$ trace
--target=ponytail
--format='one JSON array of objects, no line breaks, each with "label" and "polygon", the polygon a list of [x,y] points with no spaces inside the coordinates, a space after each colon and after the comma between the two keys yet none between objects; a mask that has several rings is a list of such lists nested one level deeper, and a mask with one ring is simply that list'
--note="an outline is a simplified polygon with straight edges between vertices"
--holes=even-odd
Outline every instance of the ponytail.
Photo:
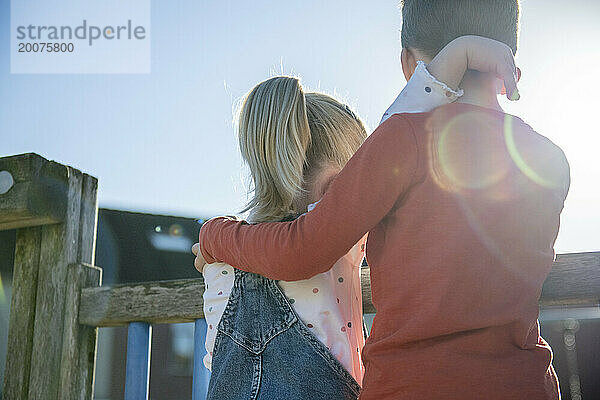
[{"label": "ponytail", "polygon": [[311,140],[311,135],[307,115],[305,95],[298,78],[281,76],[269,79],[259,84],[246,96],[241,109],[239,120],[239,144],[242,157],[248,165],[253,181],[253,196],[243,211],[252,210],[252,222],[278,221],[298,213],[294,208],[294,200],[303,190],[303,172],[306,159],[306,152]]}]

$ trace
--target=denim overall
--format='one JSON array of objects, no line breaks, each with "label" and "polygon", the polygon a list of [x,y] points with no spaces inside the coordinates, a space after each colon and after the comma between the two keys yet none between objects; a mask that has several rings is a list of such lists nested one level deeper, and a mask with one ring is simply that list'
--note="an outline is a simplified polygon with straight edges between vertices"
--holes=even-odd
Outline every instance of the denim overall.
[{"label": "denim overall", "polygon": [[217,329],[212,364],[212,372],[207,396],[207,400],[247,400],[252,399],[273,400],[277,399],[294,400],[308,399],[313,400],[348,400],[358,398],[360,386],[346,369],[308,329],[296,314],[276,282],[256,274],[235,270],[235,281],[229,300]]}]

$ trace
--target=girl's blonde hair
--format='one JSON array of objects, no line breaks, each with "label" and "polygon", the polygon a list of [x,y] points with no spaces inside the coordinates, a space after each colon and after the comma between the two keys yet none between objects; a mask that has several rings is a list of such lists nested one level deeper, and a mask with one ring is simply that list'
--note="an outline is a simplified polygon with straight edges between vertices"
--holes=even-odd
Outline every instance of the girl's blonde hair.
[{"label": "girl's blonde hair", "polygon": [[252,222],[261,222],[282,220],[307,210],[296,210],[293,201],[303,194],[305,181],[315,169],[329,163],[342,168],[366,138],[366,131],[363,124],[350,109],[330,96],[319,93],[305,93],[298,79],[293,77],[277,76],[260,83],[250,91],[244,100],[240,112],[238,128],[240,151],[249,168],[253,181],[253,196],[243,211],[252,210]]}]

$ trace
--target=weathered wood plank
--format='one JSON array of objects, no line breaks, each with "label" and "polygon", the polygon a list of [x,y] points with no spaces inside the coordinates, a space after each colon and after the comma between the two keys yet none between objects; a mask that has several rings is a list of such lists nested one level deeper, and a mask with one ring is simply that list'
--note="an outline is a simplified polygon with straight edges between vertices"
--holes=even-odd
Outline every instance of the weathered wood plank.
[{"label": "weathered wood plank", "polygon": [[[72,264],[68,267],[63,339],[62,346],[59,393],[67,399],[92,399],[93,395],[95,371],[97,336],[97,328],[79,324],[79,310],[81,289],[85,287],[97,287],[101,285],[102,269],[88,264]],[[79,237],[77,249],[77,260],[88,259],[93,263],[95,256],[95,249],[97,218],[97,195],[98,181],[94,178],[84,173],[82,186]]]},{"label": "weathered wood plank", "polygon": [[545,282],[542,291],[540,304],[543,306],[560,305],[594,304],[598,305],[600,301],[600,252],[590,252],[586,253],[580,253],[562,254],[558,255],[551,272]]},{"label": "weathered wood plank", "polygon": [[0,170],[6,170],[10,172],[15,182],[16,183],[33,180],[31,179],[38,174],[41,167],[47,160],[43,157],[34,153],[25,153],[21,154],[0,158]]},{"label": "weathered wood plank", "polygon": [[9,318],[8,351],[5,370],[3,396],[7,399],[26,399],[28,394],[34,326],[41,237],[41,227],[18,229],[16,239],[10,318]]},{"label": "weathered wood plank", "polygon": [[81,172],[70,167],[60,166],[66,170],[67,181],[63,183],[68,187],[65,219],[60,224],[42,226],[42,240],[35,321],[29,392],[29,398],[58,398],[62,356],[68,265],[74,263],[91,263],[93,250],[91,245],[95,236],[95,221],[89,224],[95,217],[81,213],[91,213],[95,216],[96,210],[85,205],[83,199],[90,196],[82,192],[86,190],[93,190],[93,187],[84,185],[85,178]]},{"label": "weathered wood plank", "polygon": [[63,330],[64,324],[64,308],[68,265],[77,262],[77,241],[79,237],[79,228],[82,182],[82,174],[78,171],[72,170],[67,173],[69,177],[67,182],[69,192],[66,218],[63,223],[52,225],[46,225],[42,227],[42,239],[34,336],[29,395],[33,399],[58,397]]},{"label": "weathered wood plank", "polygon": [[80,225],[82,228],[79,232],[79,242],[77,260],[89,260],[90,265],[94,265],[95,257],[95,251],[97,232],[98,208],[97,194],[98,190],[98,179],[87,174],[83,174],[83,184],[81,197]]},{"label": "weathered wood plank", "polygon": [[14,182],[8,191],[0,195],[0,230],[14,229],[18,228],[56,223],[61,222],[65,218],[67,192],[66,179],[66,169],[58,163],[49,161],[38,155],[30,153],[15,156],[0,158],[0,171],[8,172]]},{"label": "weathered wood plank", "polygon": [[363,314],[368,313],[374,313],[376,312],[375,308],[372,303],[371,291],[370,268],[361,268],[361,285],[363,301]]},{"label": "weathered wood plank", "polygon": [[79,322],[83,324],[102,327],[123,325],[134,321],[156,323],[168,323],[191,322],[198,318],[203,318],[203,299],[204,283],[202,278],[196,279],[151,282],[127,285],[119,285],[94,288],[87,288],[82,290]]},{"label": "weathered wood plank", "polygon": [[[80,323],[95,326],[113,326],[122,325],[132,321],[143,321],[153,323],[168,323],[191,322],[198,318],[204,318],[202,309],[204,284],[202,279],[164,281],[83,289],[81,298]],[[540,302],[540,306],[557,305],[599,304],[600,296],[600,252],[559,255],[545,284]],[[363,267],[362,273],[363,313],[374,313],[375,309],[371,301],[370,270]]]},{"label": "weathered wood plank", "polygon": [[81,289],[85,287],[98,287],[101,283],[102,269],[97,267],[85,264],[71,264],[68,269],[65,311],[65,319],[62,349],[59,392],[62,398],[69,399],[93,399],[94,370],[96,357],[96,350],[97,328],[89,326],[80,325],[78,321]]}]

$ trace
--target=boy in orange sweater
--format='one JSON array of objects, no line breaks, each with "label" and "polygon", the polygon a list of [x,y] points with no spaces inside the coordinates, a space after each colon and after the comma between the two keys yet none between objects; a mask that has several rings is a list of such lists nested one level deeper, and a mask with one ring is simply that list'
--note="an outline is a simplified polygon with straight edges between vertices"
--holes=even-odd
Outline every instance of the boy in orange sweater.
[{"label": "boy in orange sweater", "polygon": [[[569,167],[562,150],[516,117],[504,113],[497,102],[496,75],[467,71],[461,84],[465,94],[455,102],[425,113],[391,115],[367,140],[333,182],[315,209],[294,221],[253,225],[221,217],[205,223],[200,233],[200,256],[210,263],[220,260],[243,270],[285,280],[304,279],[327,270],[368,231],[366,254],[371,269],[372,299],[377,312],[371,333],[362,352],[366,370],[360,399],[559,399],[550,346],[539,336],[538,297],[554,257],[553,245],[558,232],[559,218],[569,186]],[[413,73],[419,59],[427,63],[448,43],[460,35],[475,34],[504,42],[516,53],[519,9],[518,0],[404,0],[403,4],[402,65],[407,78]]]}]

